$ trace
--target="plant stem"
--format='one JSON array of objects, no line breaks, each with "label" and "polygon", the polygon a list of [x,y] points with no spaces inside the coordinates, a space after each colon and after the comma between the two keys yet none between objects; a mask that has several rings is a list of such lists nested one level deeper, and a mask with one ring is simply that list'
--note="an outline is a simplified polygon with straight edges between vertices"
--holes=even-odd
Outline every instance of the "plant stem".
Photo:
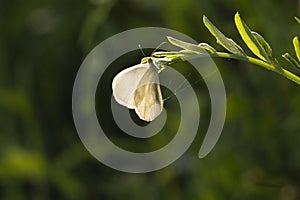
[{"label": "plant stem", "polygon": [[300,85],[300,77],[287,70],[280,67],[269,64],[261,60],[252,57],[246,56],[248,57],[222,52],[217,52],[215,53],[210,53],[211,56],[216,57],[228,58],[245,61],[252,63],[267,69],[275,72],[283,76],[299,85]]}]

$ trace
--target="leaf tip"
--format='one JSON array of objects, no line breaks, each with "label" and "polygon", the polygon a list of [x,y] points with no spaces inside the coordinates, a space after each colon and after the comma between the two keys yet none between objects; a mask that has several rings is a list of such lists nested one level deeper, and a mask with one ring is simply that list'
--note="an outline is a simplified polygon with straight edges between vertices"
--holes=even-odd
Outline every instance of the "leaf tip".
[{"label": "leaf tip", "polygon": [[293,41],[294,43],[299,41],[298,37],[296,35],[293,39]]},{"label": "leaf tip", "polygon": [[209,21],[207,17],[204,15],[203,14],[203,19],[202,17],[203,20],[204,25],[205,24]]},{"label": "leaf tip", "polygon": [[293,42],[295,52],[298,59],[300,62],[300,49],[299,38],[296,36],[294,37],[292,42]]},{"label": "leaf tip", "polygon": [[174,38],[170,36],[166,36],[167,40],[169,41],[173,39]]},{"label": "leaf tip", "polygon": [[238,25],[238,23],[241,23],[241,18],[239,12],[237,12],[234,17],[235,24]]}]

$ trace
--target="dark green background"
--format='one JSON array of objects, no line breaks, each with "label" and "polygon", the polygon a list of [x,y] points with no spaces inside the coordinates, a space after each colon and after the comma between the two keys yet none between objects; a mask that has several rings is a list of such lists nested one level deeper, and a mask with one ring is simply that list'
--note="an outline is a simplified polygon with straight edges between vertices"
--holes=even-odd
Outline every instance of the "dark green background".
[{"label": "dark green background", "polygon": [[[206,200],[223,199],[300,199],[300,89],[298,85],[276,74],[248,63],[222,59],[215,59],[223,77],[227,92],[228,104],[226,123],[220,139],[212,152],[203,159],[198,159],[197,155],[209,118],[209,98],[205,87],[200,84],[195,85],[195,89],[199,88],[198,99],[204,99],[200,104],[203,124],[194,143],[182,157],[171,165],[161,170],[145,174],[129,174],[116,171],[105,166],[92,157],[83,146],[77,134],[73,123],[71,106],[72,88],[76,73],[85,57],[97,44],[109,37],[122,31],[134,28],[148,26],[164,27],[176,30],[188,35],[200,42],[207,42],[216,47],[215,40],[204,27],[201,19],[204,14],[227,35],[242,43],[233,23],[233,15],[238,11],[249,26],[254,30],[262,34],[271,45],[280,63],[288,65],[280,56],[287,51],[293,54],[291,38],[299,33],[299,26],[293,18],[297,15],[298,0],[253,0],[249,1],[233,0],[190,0],[182,1],[166,0],[162,1],[156,0],[51,0],[10,0],[1,0],[0,5],[0,199],[8,200],[39,199],[129,199],[135,200],[170,199],[202,199]],[[114,142],[130,149],[139,148],[144,152],[142,141],[124,139],[116,133],[109,136]],[[148,143],[147,148],[158,148],[172,139],[172,135],[163,135]],[[122,68],[138,63],[142,55],[127,60]],[[177,128],[177,123],[168,123],[165,129],[172,130]],[[173,66],[188,74],[188,69],[178,64]],[[169,115],[176,121],[178,113]],[[105,124],[112,128],[114,124]],[[118,142],[118,138],[122,138],[123,142]],[[112,91],[108,87],[107,94]]]}]

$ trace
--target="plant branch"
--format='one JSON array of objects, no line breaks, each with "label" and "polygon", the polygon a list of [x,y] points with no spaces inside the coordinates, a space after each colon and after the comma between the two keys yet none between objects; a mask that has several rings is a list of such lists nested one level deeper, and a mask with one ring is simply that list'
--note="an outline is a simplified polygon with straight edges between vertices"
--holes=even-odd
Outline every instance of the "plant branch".
[{"label": "plant branch", "polygon": [[[216,39],[218,44],[224,47],[230,53],[222,52],[217,52],[215,48],[206,43],[194,44],[182,41],[168,36],[167,38],[169,42],[175,46],[182,48],[184,50],[172,52],[155,52],[152,56],[157,59],[157,63],[163,66],[172,64],[173,63],[187,60],[187,58],[194,58],[199,56],[203,56],[203,54],[208,54],[213,57],[229,58],[248,62],[262,67],[277,73],[294,82],[300,86],[300,78],[299,76],[284,68],[273,55],[271,47],[265,39],[259,34],[251,30],[241,18],[239,13],[236,13],[234,18],[235,24],[243,40],[247,46],[257,58],[252,57],[247,55],[243,49],[233,40],[224,35],[206,16],[203,16],[203,21],[205,26]],[[300,43],[298,37],[294,37],[293,43],[297,59],[293,58],[289,53],[285,53],[282,57],[288,61],[291,65],[299,70],[300,68]]]},{"label": "plant branch", "polygon": [[277,73],[294,82],[299,85],[300,85],[300,77],[287,70],[280,67],[277,67],[273,65],[267,63],[263,61],[253,57],[247,56],[246,57],[244,56],[236,55],[228,53],[222,52],[217,52],[215,53],[211,53],[210,55],[214,57],[230,58],[233,59],[250,62],[251,63],[262,67],[268,70],[270,70]]}]

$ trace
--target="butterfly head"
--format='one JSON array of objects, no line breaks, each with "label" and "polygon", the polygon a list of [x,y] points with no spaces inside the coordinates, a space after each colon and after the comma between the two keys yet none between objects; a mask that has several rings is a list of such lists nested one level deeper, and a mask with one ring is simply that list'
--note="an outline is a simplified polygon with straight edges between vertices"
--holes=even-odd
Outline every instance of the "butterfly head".
[{"label": "butterfly head", "polygon": [[144,57],[141,61],[142,65],[143,64],[147,63],[151,65],[157,70],[158,70],[158,74],[159,73],[165,68],[165,66],[169,65],[169,64],[171,61],[171,59],[166,57],[157,58],[155,57]]},{"label": "butterfly head", "polygon": [[158,62],[155,60],[153,60],[150,56],[147,61],[150,65],[155,67],[156,70],[157,68],[158,72],[162,67],[162,65]]}]

